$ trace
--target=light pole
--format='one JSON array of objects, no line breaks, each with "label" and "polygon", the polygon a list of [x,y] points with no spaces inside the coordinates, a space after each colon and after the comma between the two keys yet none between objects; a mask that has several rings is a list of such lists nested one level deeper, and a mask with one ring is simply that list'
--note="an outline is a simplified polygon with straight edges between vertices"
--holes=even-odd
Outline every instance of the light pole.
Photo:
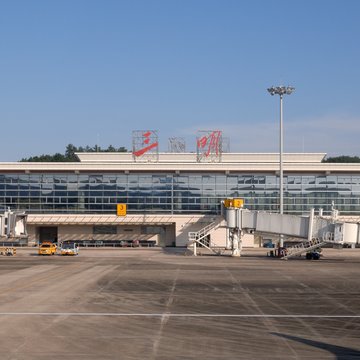
[{"label": "light pole", "polygon": [[[276,87],[272,86],[266,90],[272,95],[280,95],[280,139],[279,152],[280,174],[279,184],[280,190],[280,214],[283,214],[283,98],[284,94],[289,95],[296,89],[290,86],[278,86]],[[283,247],[283,237],[281,234],[280,239],[280,247]]]}]

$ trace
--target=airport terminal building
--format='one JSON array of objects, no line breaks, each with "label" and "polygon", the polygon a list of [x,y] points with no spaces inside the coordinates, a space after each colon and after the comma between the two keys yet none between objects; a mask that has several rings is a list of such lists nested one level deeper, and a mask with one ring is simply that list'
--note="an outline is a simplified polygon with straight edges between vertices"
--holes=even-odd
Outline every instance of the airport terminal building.
[{"label": "airport terminal building", "polygon": [[[155,161],[138,161],[131,152],[101,153],[77,153],[79,161],[66,163],[18,162],[0,163],[0,202],[2,207],[14,210],[25,210],[28,214],[29,245],[48,240],[62,242],[71,240],[85,245],[96,243],[115,245],[119,242],[138,240],[148,244],[155,242],[160,246],[186,246],[189,231],[196,231],[212,222],[218,222],[219,226],[211,233],[211,241],[222,243],[225,238],[225,229],[222,225],[221,200],[232,197],[244,199],[246,209],[279,212],[279,153],[223,153],[220,161],[199,162],[196,153],[159,153]],[[322,163],[325,153],[286,153],[283,157],[284,181],[284,213],[301,215],[308,213],[311,208],[322,208],[325,215],[330,214],[332,202],[342,215],[360,220],[360,164],[340,163]],[[117,204],[127,204],[126,216],[117,216]]]}]

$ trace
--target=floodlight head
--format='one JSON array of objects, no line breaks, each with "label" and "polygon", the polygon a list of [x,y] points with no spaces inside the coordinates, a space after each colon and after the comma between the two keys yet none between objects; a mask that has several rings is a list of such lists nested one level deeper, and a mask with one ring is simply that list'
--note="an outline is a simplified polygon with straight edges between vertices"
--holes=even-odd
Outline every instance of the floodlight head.
[{"label": "floodlight head", "polygon": [[267,90],[272,96],[276,94],[282,96],[286,94],[289,95],[295,90],[295,88],[290,86],[284,87],[286,86],[279,86],[275,87],[273,86],[267,89]]},{"label": "floodlight head", "polygon": [[273,87],[271,87],[266,90],[273,96],[275,93],[275,88]]}]

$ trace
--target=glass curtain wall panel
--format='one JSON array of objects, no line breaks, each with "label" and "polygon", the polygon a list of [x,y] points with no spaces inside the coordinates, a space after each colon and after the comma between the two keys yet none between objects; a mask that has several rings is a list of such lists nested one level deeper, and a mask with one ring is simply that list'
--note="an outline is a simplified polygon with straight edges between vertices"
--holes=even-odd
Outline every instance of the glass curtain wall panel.
[{"label": "glass curtain wall panel", "polygon": [[[129,214],[153,213],[158,214],[220,214],[222,200],[229,197],[244,199],[246,209],[279,212],[279,178],[273,174],[213,173],[148,173],[70,174],[63,173],[23,174],[12,173],[0,174],[0,207],[4,209],[9,207],[15,210],[25,210],[30,213],[83,213],[116,214],[116,203],[127,203]],[[291,214],[307,214],[311,208],[323,208],[324,214],[330,214],[332,203],[343,215],[360,215],[360,175],[342,174],[321,175],[311,174],[284,174],[284,212]]]}]

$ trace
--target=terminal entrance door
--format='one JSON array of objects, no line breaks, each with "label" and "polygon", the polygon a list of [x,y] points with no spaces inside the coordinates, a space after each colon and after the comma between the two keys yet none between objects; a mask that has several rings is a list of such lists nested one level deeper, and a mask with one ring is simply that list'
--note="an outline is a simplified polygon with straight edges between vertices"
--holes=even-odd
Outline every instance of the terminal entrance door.
[{"label": "terminal entrance door", "polygon": [[56,227],[39,227],[39,243],[41,243],[45,241],[49,241],[55,243],[57,243],[58,239],[58,228]]}]

